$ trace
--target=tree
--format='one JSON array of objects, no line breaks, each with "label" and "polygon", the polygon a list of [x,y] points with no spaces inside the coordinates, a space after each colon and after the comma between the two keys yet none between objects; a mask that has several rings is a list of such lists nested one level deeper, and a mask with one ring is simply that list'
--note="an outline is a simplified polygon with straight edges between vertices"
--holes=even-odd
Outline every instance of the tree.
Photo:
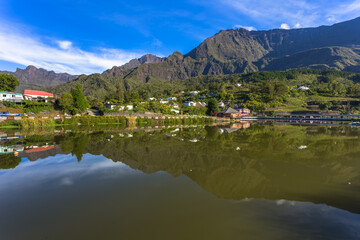
[{"label": "tree", "polygon": [[20,83],[16,77],[12,75],[4,74],[0,74],[0,91],[13,91],[17,88],[16,87],[20,85]]},{"label": "tree", "polygon": [[124,99],[124,91],[125,93],[124,87],[122,83],[118,83],[117,87],[116,88],[116,99],[119,101],[123,101]]},{"label": "tree", "polygon": [[73,98],[74,103],[74,107],[80,111],[81,112],[82,112],[86,111],[89,106],[89,105],[83,93],[83,90],[81,85],[79,83],[76,87],[71,89],[71,94]]},{"label": "tree", "polygon": [[216,115],[216,114],[218,111],[218,101],[216,99],[212,98],[213,99],[210,99],[208,103],[207,108],[206,114],[212,116]]},{"label": "tree", "polygon": [[68,113],[72,113],[72,111],[74,107],[74,102],[72,94],[68,93],[63,93],[60,98],[59,103],[60,106],[63,111]]}]

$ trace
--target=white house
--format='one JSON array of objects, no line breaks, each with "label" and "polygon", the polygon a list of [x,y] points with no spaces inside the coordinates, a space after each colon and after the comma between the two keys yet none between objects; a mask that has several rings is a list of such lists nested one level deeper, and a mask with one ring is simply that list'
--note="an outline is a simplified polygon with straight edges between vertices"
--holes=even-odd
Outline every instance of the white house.
[{"label": "white house", "polygon": [[54,98],[54,94],[43,91],[29,90],[24,90],[24,98],[25,100],[38,101],[39,98],[45,99],[45,102],[48,102],[47,98]]},{"label": "white house", "polygon": [[169,101],[176,101],[178,99],[175,97],[174,97],[165,98]]},{"label": "white house", "polygon": [[218,105],[219,108],[224,108],[225,106],[224,102],[219,102]]},{"label": "white house", "polygon": [[162,100],[158,101],[161,103],[159,104],[166,104],[170,102],[168,101]]},{"label": "white house", "polygon": [[6,92],[0,92],[0,101],[5,101],[17,103],[21,103],[23,99],[23,95],[18,93]]},{"label": "white house", "polygon": [[126,110],[130,110],[130,111],[134,109],[133,105],[127,105],[125,106]]},{"label": "white house", "polygon": [[149,103],[151,101],[155,101],[157,99],[153,97],[149,97],[151,98],[148,98]]},{"label": "white house", "polygon": [[306,91],[310,89],[310,88],[303,86],[299,86],[301,87],[297,88],[297,90]]},{"label": "white house", "polygon": [[190,102],[186,102],[184,105],[188,107],[196,106],[196,103],[191,101]]},{"label": "white house", "polygon": [[190,94],[191,96],[195,96],[200,92],[196,91],[191,91]]},{"label": "white house", "polygon": [[169,105],[170,107],[178,109],[179,107],[179,105],[175,103],[170,103]]}]

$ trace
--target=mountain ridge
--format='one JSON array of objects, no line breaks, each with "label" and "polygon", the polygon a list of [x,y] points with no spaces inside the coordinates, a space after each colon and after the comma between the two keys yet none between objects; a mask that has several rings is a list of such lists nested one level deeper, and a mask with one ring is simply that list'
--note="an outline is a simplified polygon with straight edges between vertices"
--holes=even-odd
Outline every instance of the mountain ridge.
[{"label": "mountain ridge", "polygon": [[15,91],[20,92],[27,88],[31,88],[35,90],[40,89],[44,87],[56,86],[70,81],[78,77],[78,75],[71,75],[67,73],[56,73],[53,71],[49,71],[45,69],[37,67],[30,65],[23,69],[17,68],[15,72],[7,71],[0,71],[0,74],[10,74],[15,76],[20,82],[20,86]]}]

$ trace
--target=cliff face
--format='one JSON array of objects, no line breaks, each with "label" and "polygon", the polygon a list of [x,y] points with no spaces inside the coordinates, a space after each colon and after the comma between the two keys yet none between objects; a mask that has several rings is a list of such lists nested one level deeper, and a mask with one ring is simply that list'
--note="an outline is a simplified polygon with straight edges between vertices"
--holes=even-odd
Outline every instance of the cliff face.
[{"label": "cliff face", "polygon": [[21,84],[17,89],[17,91],[21,91],[30,86],[32,89],[39,89],[43,87],[54,86],[67,82],[73,79],[77,78],[77,76],[64,73],[56,73],[53,71],[48,71],[41,68],[37,68],[33,66],[29,66],[25,69],[21,69],[17,68],[16,72],[0,71],[0,73],[4,73],[13,75],[18,78]]},{"label": "cliff face", "polygon": [[244,29],[229,30],[221,31],[214,36],[207,39],[197,47],[184,56],[177,52],[171,55],[161,63],[137,67],[139,81],[143,81],[147,76],[152,75],[168,80],[181,79],[203,75],[219,75],[235,73],[252,72],[262,70],[266,70],[270,71],[297,68],[315,68],[354,71],[359,71],[360,61],[360,17],[350,21],[336,24],[332,26],[323,26],[316,28],[310,28],[287,30],[277,29],[266,31],[248,31]]},{"label": "cliff face", "polygon": [[186,79],[203,75],[222,75],[238,73],[247,73],[259,71],[273,71],[300,68],[308,68],[325,69],[360,72],[360,17],[353,20],[336,24],[331,26],[323,26],[315,28],[309,28],[288,30],[278,29],[266,31],[248,31],[244,29],[236,29],[224,30],[207,39],[191,51],[184,55],[179,52],[175,52],[166,58],[162,58],[151,55],[146,55],[138,59],[134,59],[122,66],[110,69],[101,74],[95,74],[87,76],[82,76],[69,83],[60,86],[52,90],[59,92],[66,90],[78,83],[82,84],[86,88],[95,84],[108,90],[101,92],[101,95],[91,94],[98,96],[102,96],[110,89],[114,90],[114,86],[121,84],[128,90],[147,82],[151,79],[170,81],[180,79]]},{"label": "cliff face", "polygon": [[130,60],[129,62],[119,67],[122,69],[130,69],[135,68],[143,64],[152,63],[159,63],[165,60],[165,58],[159,57],[151,54],[147,54],[141,57],[142,58],[134,59]]}]

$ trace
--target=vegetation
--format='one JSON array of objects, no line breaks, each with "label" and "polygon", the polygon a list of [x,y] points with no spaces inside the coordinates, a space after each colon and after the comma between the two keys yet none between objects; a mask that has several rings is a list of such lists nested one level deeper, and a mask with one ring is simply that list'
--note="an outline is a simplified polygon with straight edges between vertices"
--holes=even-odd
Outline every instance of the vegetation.
[{"label": "vegetation", "polygon": [[19,87],[20,83],[16,77],[12,75],[4,74],[0,74],[0,91],[8,91],[10,92],[15,90],[18,85]]}]

